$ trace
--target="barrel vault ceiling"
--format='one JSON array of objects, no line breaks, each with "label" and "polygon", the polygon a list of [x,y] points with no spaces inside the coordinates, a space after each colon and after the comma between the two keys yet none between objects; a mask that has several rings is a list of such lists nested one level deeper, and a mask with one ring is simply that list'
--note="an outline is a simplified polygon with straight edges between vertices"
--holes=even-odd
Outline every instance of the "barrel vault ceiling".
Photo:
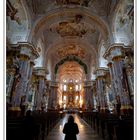
[{"label": "barrel vault ceiling", "polygon": [[108,18],[110,14],[113,10],[118,0],[112,1],[114,0],[25,0],[24,3],[26,6],[26,11],[29,16],[30,14],[30,22],[31,26],[30,41],[37,45],[38,40],[41,40],[42,44],[41,46],[43,51],[42,53],[43,61],[43,66],[48,68],[51,74],[51,78],[54,78],[55,68],[56,64],[62,60],[68,57],[76,57],[80,61],[87,66],[88,73],[85,73],[82,67],[78,62],[74,61],[67,61],[62,64],[58,69],[59,79],[69,79],[72,77],[74,78],[72,79],[85,78],[85,76],[90,80],[91,75],[93,74],[97,66],[98,58],[99,44],[101,40],[106,40],[109,33],[108,24]]}]

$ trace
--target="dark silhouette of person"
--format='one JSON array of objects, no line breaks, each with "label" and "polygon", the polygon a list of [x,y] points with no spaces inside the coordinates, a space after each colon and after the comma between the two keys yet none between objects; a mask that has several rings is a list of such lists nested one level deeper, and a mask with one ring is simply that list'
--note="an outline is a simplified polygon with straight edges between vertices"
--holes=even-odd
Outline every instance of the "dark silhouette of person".
[{"label": "dark silhouette of person", "polygon": [[65,138],[64,140],[77,140],[76,134],[80,133],[79,132],[78,125],[74,122],[74,118],[71,114],[68,119],[68,122],[64,125],[63,132],[65,135],[66,133]]},{"label": "dark silhouette of person", "polygon": [[33,140],[34,139],[35,131],[35,123],[34,119],[31,114],[31,110],[28,110],[26,113],[26,115],[24,119],[23,120],[23,135],[24,139],[29,140]]}]

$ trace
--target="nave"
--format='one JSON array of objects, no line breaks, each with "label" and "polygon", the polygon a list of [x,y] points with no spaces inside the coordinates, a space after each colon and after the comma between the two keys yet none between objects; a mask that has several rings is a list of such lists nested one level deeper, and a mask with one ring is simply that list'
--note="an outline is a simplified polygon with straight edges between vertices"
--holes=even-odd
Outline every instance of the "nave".
[{"label": "nave", "polygon": [[[79,140],[100,140],[99,136],[105,140],[133,140],[135,100],[134,87],[134,80],[135,76],[134,71],[134,52],[135,48],[134,39],[134,0],[6,0],[6,60],[5,79],[6,83],[5,88],[6,107],[7,131],[6,135],[8,140],[53,140],[65,139],[62,132],[63,126],[67,119],[68,115],[64,116],[66,112],[78,112],[78,114],[73,114],[81,132],[77,136]],[[31,110],[31,114],[25,115],[28,110]],[[34,124],[32,124],[34,119]]]},{"label": "nave", "polygon": [[[79,130],[79,134],[77,136],[77,140],[102,140],[102,138],[100,138],[96,132],[82,119],[76,114],[73,114],[75,121],[78,125]],[[64,118],[61,120],[59,122],[52,130],[46,138],[45,140],[64,140],[64,136],[66,136],[62,133],[65,122],[66,123],[69,116],[69,114],[66,114]]]}]

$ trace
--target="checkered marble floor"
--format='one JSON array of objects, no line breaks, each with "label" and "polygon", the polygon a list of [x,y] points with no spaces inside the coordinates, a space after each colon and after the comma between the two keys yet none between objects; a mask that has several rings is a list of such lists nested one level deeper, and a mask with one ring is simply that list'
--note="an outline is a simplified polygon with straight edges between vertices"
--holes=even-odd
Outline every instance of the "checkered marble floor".
[{"label": "checkered marble floor", "polygon": [[[75,121],[78,125],[79,130],[79,134],[77,136],[77,140],[102,140],[102,138],[100,138],[94,130],[83,120],[77,115],[75,114],[73,114]],[[64,136],[65,136],[62,132],[64,125],[67,121],[69,114],[66,114],[64,118],[54,127],[45,140],[64,140]]]}]

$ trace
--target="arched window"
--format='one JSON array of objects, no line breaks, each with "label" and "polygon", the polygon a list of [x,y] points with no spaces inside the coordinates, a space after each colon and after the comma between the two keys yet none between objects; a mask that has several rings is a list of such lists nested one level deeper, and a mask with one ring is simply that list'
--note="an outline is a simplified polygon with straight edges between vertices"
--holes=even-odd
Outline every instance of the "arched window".
[{"label": "arched window", "polygon": [[64,84],[63,90],[66,91],[67,90],[67,86],[65,85]]}]

